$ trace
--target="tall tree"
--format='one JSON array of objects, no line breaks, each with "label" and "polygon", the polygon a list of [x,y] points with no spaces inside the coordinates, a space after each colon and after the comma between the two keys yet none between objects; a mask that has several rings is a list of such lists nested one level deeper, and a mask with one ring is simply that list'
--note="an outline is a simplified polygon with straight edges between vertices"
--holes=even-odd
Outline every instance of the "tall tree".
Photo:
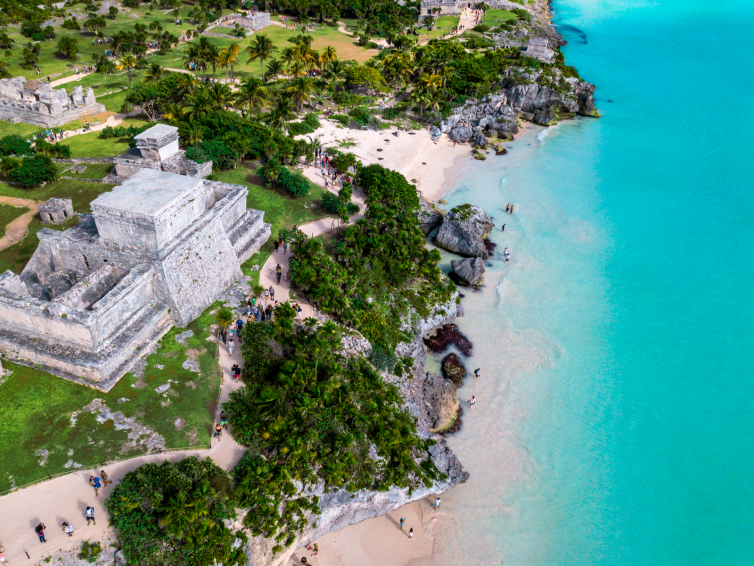
[{"label": "tall tree", "polygon": [[264,61],[271,57],[272,53],[277,52],[277,48],[266,34],[260,34],[255,36],[251,44],[247,46],[246,51],[249,55],[247,63],[250,63],[258,59],[259,59],[263,68],[264,65]]},{"label": "tall tree", "polygon": [[120,58],[120,60],[117,66],[118,70],[126,70],[128,74],[129,80],[129,86],[132,87],[132,70],[137,67],[138,61],[133,55],[128,54]]}]

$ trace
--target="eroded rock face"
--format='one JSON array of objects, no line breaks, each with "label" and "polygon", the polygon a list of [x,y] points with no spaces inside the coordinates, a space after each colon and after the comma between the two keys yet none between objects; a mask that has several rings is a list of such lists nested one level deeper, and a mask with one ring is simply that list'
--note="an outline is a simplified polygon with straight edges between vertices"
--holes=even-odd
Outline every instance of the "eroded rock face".
[{"label": "eroded rock face", "polygon": [[466,375],[466,370],[464,365],[460,358],[454,353],[450,353],[443,359],[441,364],[443,375],[446,379],[451,380],[456,387],[461,386]]},{"label": "eroded rock face", "polygon": [[548,108],[543,110],[536,114],[534,118],[535,123],[545,126],[549,126],[553,125],[557,123],[557,118],[555,113],[551,106]]},{"label": "eroded rock face", "polygon": [[424,377],[422,385],[422,391],[424,399],[428,403],[430,424],[430,431],[442,430],[447,428],[453,421],[457,414],[460,407],[456,384],[449,380],[435,374],[427,373]]},{"label": "eroded rock face", "polygon": [[430,332],[423,340],[425,345],[431,352],[436,354],[445,352],[452,343],[466,356],[470,356],[473,346],[467,337],[460,332],[455,324],[447,324]]},{"label": "eroded rock face", "polygon": [[452,280],[457,284],[476,287],[481,286],[483,282],[483,278],[485,271],[484,259],[479,258],[469,258],[461,260],[451,260],[451,266],[453,270],[450,275]]},{"label": "eroded rock face", "polygon": [[473,147],[482,149],[486,149],[488,147],[489,143],[487,139],[483,133],[481,129],[476,129],[473,133],[470,141]]},{"label": "eroded rock face", "polygon": [[484,244],[484,240],[491,232],[494,227],[492,219],[479,207],[466,204],[452,209],[444,219],[435,239],[435,244],[449,251],[468,257],[480,257],[488,260],[489,254]]},{"label": "eroded rock face", "polygon": [[453,126],[450,130],[449,135],[452,141],[459,143],[465,143],[469,141],[472,137],[473,131],[470,125],[464,123]]},{"label": "eroded rock face", "polygon": [[433,204],[422,198],[420,201],[420,210],[418,214],[420,225],[420,229],[425,236],[442,223],[443,215],[441,211]]}]

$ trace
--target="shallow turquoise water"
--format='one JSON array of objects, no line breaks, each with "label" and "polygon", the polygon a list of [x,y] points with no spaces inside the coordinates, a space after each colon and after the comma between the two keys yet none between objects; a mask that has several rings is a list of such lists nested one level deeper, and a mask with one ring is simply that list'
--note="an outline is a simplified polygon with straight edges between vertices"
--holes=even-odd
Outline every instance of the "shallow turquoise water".
[{"label": "shallow turquoise water", "polygon": [[[754,379],[754,304],[750,288],[754,278],[754,185],[749,168],[754,144],[750,141],[754,72],[749,40],[754,3],[688,0],[595,2],[584,0],[558,0],[555,24],[573,26],[586,35],[564,27],[566,60],[598,86],[597,103],[604,117],[566,122],[544,133],[537,127],[512,144],[509,155],[466,166],[447,198],[450,206],[467,201],[484,207],[506,231],[493,233],[499,250],[488,267],[485,290],[465,298],[467,316],[458,322],[476,347],[468,368],[482,367],[482,379],[466,381],[461,398],[478,397],[477,406],[465,412],[463,430],[448,441],[473,476],[445,497],[442,510],[428,516],[429,527],[438,539],[438,564],[575,565],[749,565],[754,563]],[[509,246],[513,259],[507,266],[501,260],[503,246]],[[515,216],[503,213],[506,202],[515,202]]]}]

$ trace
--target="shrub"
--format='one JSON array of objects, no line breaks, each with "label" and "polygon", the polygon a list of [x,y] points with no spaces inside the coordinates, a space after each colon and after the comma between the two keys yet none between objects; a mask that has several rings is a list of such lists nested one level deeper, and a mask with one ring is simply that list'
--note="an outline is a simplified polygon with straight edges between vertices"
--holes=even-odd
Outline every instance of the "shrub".
[{"label": "shrub", "polygon": [[40,185],[46,182],[54,181],[57,177],[57,168],[49,157],[40,154],[36,154],[22,160],[20,165],[11,172],[10,176],[13,182],[27,188],[32,188]]},{"label": "shrub", "polygon": [[396,107],[391,107],[383,109],[382,115],[385,120],[389,120],[394,119],[401,115],[405,113],[406,108]]},{"label": "shrub", "polygon": [[96,562],[101,553],[101,543],[99,542],[90,543],[88,540],[82,541],[82,543],[78,557],[81,560],[85,560],[89,563],[92,563]]},{"label": "shrub", "polygon": [[472,30],[480,33],[485,33],[490,31],[490,26],[483,24],[477,24]]},{"label": "shrub", "polygon": [[30,143],[20,136],[21,135],[13,134],[0,138],[0,157],[4,157],[12,155],[22,156],[27,155],[31,155],[35,152]]},{"label": "shrub", "polygon": [[343,105],[367,105],[374,104],[376,100],[374,97],[355,94],[351,94],[344,90],[336,93],[333,97],[334,102]]},{"label": "shrub", "polygon": [[316,114],[312,113],[307,113],[302,121],[289,123],[288,128],[288,133],[293,136],[308,134],[312,133],[317,129],[321,127],[321,124]]},{"label": "shrub", "polygon": [[67,58],[73,61],[76,61],[78,54],[79,48],[77,39],[70,36],[64,36],[57,42],[58,51],[62,54]]},{"label": "shrub", "polygon": [[340,198],[336,195],[329,192],[323,194],[321,201],[323,208],[327,211],[334,214],[338,214],[343,206],[343,203]]},{"label": "shrub", "polygon": [[52,144],[44,139],[38,139],[35,144],[35,151],[41,154],[51,156],[57,158],[70,158],[71,152],[70,147],[58,143]]},{"label": "shrub", "polygon": [[349,167],[355,166],[357,162],[357,158],[354,154],[349,152],[350,153],[344,153],[336,154],[331,160],[331,164],[341,173],[346,173]]},{"label": "shrub", "polygon": [[371,89],[383,92],[387,92],[390,90],[385,81],[380,71],[374,68],[361,65],[354,65],[346,69],[345,74],[347,84],[354,86],[366,86]]},{"label": "shrub", "polygon": [[81,28],[80,24],[78,22],[76,17],[72,17],[71,19],[67,19],[62,23],[62,27],[65,29],[72,30],[80,30]]},{"label": "shrub", "polygon": [[289,191],[297,198],[303,197],[309,194],[310,190],[309,181],[304,176],[297,172],[292,174],[287,168],[282,168],[278,179],[278,183]]},{"label": "shrub", "polygon": [[186,152],[186,157],[200,163],[204,163],[208,161],[213,161],[213,167],[220,168],[229,168],[235,166],[238,159],[238,155],[235,150],[230,147],[220,140],[203,141],[189,148]]}]

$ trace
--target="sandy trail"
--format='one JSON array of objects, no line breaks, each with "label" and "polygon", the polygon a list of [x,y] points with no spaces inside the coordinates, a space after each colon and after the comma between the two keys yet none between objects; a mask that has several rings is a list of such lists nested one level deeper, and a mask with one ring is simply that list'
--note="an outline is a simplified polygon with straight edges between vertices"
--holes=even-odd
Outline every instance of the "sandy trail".
[{"label": "sandy trail", "polygon": [[[87,481],[91,475],[99,475],[99,469],[87,469],[74,472],[65,476],[31,486],[0,498],[0,507],[3,511],[3,519],[0,523],[0,542],[6,547],[6,557],[9,564],[33,564],[56,551],[77,548],[82,540],[101,540],[108,536],[108,518],[103,504],[113,486],[103,487],[97,497]],[[218,465],[227,470],[231,469],[244,453],[245,448],[234,441],[228,429],[219,441],[213,441],[211,448],[141,456],[105,466],[110,479],[116,484],[129,472],[146,463],[160,463],[164,461],[176,461],[188,456],[211,457]],[[220,404],[226,401],[232,391],[242,387],[242,383],[232,381],[231,366],[235,363],[243,365],[239,346],[231,357],[225,346],[221,344],[219,360],[223,373],[220,397]],[[33,530],[40,521],[46,523],[48,544],[40,544]],[[84,515],[85,508],[90,505],[95,508],[96,525],[86,526]],[[60,528],[63,520],[70,522],[76,529],[73,537],[69,538]],[[215,414],[215,422],[220,421]],[[26,557],[27,551],[31,560]]]},{"label": "sandy trail", "polygon": [[8,204],[20,208],[28,208],[28,211],[7,225],[5,235],[0,240],[0,251],[5,249],[13,245],[25,237],[28,231],[27,228],[29,224],[38,211],[39,202],[27,199],[23,199],[12,197],[4,196],[0,198],[0,204]]}]

